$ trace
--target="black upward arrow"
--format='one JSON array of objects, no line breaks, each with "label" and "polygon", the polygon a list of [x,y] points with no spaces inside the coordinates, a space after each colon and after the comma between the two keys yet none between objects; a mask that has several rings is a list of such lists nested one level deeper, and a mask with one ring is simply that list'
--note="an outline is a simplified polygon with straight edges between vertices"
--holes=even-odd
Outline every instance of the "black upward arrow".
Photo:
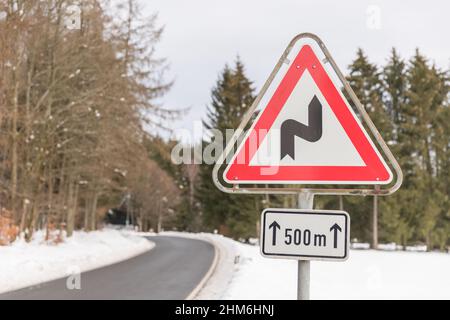
[{"label": "black upward arrow", "polygon": [[342,232],[342,230],[340,226],[336,223],[330,228],[330,231],[334,231],[334,248],[337,248],[337,241],[338,231],[341,232]]},{"label": "black upward arrow", "polygon": [[272,245],[275,246],[276,244],[276,239],[277,229],[281,229],[280,225],[275,221],[269,226],[269,229],[273,228]]},{"label": "black upward arrow", "polygon": [[281,159],[288,155],[295,161],[295,137],[297,136],[309,142],[317,142],[322,136],[322,105],[316,96],[314,96],[308,107],[308,126],[305,125],[293,119],[285,120],[282,124],[280,129]]}]

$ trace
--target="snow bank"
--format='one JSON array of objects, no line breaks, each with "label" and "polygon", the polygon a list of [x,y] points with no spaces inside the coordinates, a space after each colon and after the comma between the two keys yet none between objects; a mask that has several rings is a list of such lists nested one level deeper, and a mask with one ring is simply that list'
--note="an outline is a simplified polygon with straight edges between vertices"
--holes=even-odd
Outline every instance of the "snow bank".
[{"label": "snow bank", "polygon": [[[450,299],[450,254],[440,253],[393,251],[394,244],[382,246],[383,250],[365,250],[367,245],[355,246],[360,250],[350,250],[350,259],[345,262],[323,262],[313,261],[311,267],[311,299]],[[296,299],[297,277],[297,261],[289,260],[263,258],[260,254],[258,246],[244,244],[217,234],[200,233],[196,234],[179,232],[165,232],[161,235],[194,238],[211,242],[216,246],[218,257],[218,262],[214,272],[195,299]],[[129,234],[144,235],[136,232]],[[415,247],[410,249],[419,250]]]},{"label": "snow bank", "polygon": [[116,230],[106,229],[101,231],[87,232],[75,232],[73,236],[60,245],[49,245],[44,243],[45,232],[37,232],[29,244],[20,239],[8,247],[0,247],[0,293],[14,290],[68,276],[74,274],[98,268],[119,262],[133,257],[149,250],[155,245],[151,242],[141,237],[126,234]]},{"label": "snow bank", "polygon": [[[345,262],[311,262],[311,299],[450,299],[450,254],[439,253],[360,250],[351,250],[349,260]],[[234,276],[229,285],[224,296],[225,299],[295,299],[297,282],[297,261],[264,258],[260,255],[258,246],[247,245],[235,242],[240,258],[235,270]]]},{"label": "snow bank", "polygon": [[[377,248],[378,250],[393,251],[402,251],[404,250],[414,252],[427,252],[427,247],[426,245],[422,245],[406,246],[406,248],[405,248],[401,245],[399,245],[395,243],[389,243],[383,244],[379,243]],[[363,243],[353,242],[355,243],[351,243],[351,249],[365,250],[369,250],[370,248],[370,244],[368,243]]]}]

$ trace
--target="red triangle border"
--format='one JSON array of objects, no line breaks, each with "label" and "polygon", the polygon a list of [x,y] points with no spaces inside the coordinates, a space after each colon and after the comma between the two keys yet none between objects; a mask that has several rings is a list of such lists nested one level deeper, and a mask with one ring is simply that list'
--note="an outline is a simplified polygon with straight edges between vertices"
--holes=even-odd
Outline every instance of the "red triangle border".
[{"label": "red triangle border", "polygon": [[[375,145],[371,144],[368,137],[356,120],[354,116],[340,94],[313,50],[309,45],[304,45],[301,49],[264,109],[244,142],[244,146],[238,150],[238,154],[234,156],[233,160],[224,173],[224,180],[230,183],[294,183],[317,184],[333,183],[340,184],[389,184],[392,179],[392,174],[379,153],[375,151]],[[314,80],[364,162],[367,166],[279,166],[275,167],[263,166],[252,166],[248,165],[298,82],[305,70],[308,70]],[[257,148],[250,148],[250,135],[256,135]],[[266,175],[265,172],[272,172]]]}]

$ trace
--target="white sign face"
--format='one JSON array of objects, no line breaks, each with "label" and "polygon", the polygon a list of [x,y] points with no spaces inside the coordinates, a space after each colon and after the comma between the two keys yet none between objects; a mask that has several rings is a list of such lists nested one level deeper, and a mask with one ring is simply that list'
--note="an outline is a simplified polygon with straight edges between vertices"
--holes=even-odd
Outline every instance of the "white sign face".
[{"label": "white sign face", "polygon": [[317,210],[291,209],[267,209],[263,211],[261,218],[261,252],[263,256],[271,258],[278,258],[302,260],[346,260],[348,256],[350,233],[350,218],[347,212],[341,211]]}]

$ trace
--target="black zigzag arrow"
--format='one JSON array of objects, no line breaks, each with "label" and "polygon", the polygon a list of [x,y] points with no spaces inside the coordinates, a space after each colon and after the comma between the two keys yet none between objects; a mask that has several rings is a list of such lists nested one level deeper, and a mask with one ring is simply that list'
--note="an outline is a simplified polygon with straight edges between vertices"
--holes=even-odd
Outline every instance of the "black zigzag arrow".
[{"label": "black zigzag arrow", "polygon": [[309,142],[317,142],[322,136],[322,105],[316,96],[314,96],[308,107],[309,124],[307,126],[293,119],[289,119],[284,121],[281,126],[280,139],[281,137],[281,160],[288,154],[295,161],[295,136],[299,137]]}]

